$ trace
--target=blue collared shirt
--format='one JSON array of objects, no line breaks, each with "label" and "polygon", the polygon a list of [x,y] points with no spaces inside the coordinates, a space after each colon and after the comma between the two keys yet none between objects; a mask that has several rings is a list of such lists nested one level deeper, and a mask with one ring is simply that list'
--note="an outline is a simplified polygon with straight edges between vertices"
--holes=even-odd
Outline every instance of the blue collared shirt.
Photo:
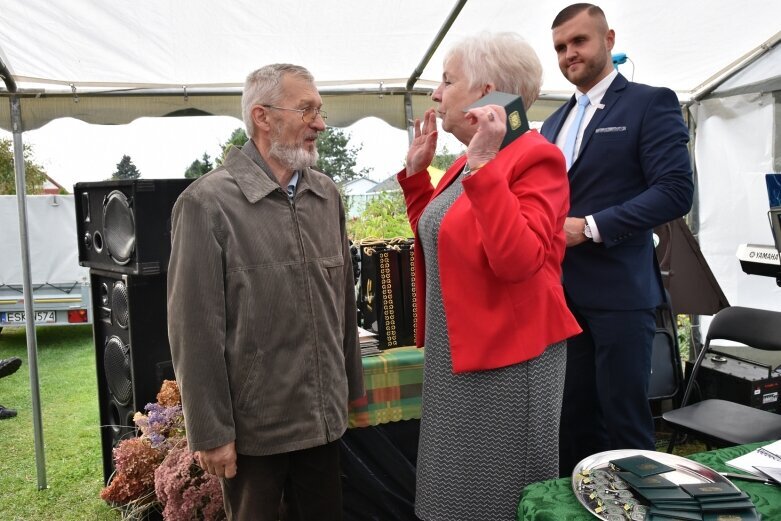
[{"label": "blue collared shirt", "polygon": [[296,190],[299,177],[299,171],[295,171],[289,182],[287,186],[287,195],[291,201],[295,195]]}]

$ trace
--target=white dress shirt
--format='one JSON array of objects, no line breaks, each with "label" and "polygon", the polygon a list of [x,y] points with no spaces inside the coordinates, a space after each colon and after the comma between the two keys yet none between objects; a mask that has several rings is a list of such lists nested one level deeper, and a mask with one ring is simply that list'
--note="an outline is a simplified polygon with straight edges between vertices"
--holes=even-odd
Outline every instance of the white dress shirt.
[{"label": "white dress shirt", "polygon": [[[604,108],[601,102],[609,86],[617,76],[618,72],[615,69],[586,93],[582,93],[576,90],[575,94],[576,98],[576,103],[570,111],[563,125],[556,138],[555,144],[563,150],[567,135],[576,115],[577,109],[577,100],[585,94],[589,99],[589,103],[586,107],[582,122],[575,143],[575,151],[573,157],[573,165],[576,159],[577,159],[584,132],[597,110]],[[593,216],[589,215],[585,218],[591,230],[594,242],[602,242],[601,236]]]}]

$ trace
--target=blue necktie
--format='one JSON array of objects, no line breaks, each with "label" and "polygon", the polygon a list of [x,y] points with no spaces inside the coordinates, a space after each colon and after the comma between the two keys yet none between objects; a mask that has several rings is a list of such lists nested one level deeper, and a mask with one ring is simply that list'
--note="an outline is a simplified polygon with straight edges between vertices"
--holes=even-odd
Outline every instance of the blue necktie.
[{"label": "blue necktie", "polygon": [[569,170],[571,165],[574,160],[575,145],[586,107],[589,103],[589,99],[586,95],[582,95],[577,101],[578,109],[574,120],[571,125],[565,142],[563,151],[566,161],[567,170]]}]

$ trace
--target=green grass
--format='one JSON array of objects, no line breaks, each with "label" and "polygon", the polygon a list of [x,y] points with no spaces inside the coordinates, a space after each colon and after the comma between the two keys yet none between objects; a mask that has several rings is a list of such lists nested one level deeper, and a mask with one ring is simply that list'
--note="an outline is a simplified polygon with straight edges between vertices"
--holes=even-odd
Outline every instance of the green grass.
[{"label": "green grass", "polygon": [[0,379],[0,404],[18,411],[18,417],[0,421],[0,517],[4,521],[53,521],[118,520],[122,517],[99,498],[103,482],[95,358],[91,326],[70,326],[66,327],[41,327],[37,329],[39,375],[47,488],[39,491],[35,451],[29,371],[25,332],[24,328],[5,328],[0,334],[0,358],[15,356],[22,358],[24,364],[14,375]]}]

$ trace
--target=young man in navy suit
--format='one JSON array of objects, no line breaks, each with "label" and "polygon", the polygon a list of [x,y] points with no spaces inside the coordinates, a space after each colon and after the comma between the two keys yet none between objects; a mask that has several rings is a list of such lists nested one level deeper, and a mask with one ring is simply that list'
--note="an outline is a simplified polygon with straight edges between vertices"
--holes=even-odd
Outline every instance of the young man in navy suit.
[{"label": "young man in navy suit", "polygon": [[560,441],[560,475],[570,475],[577,463],[590,454],[613,449],[654,449],[654,425],[647,397],[655,323],[655,309],[664,299],[662,281],[653,246],[652,228],[686,214],[691,207],[693,192],[692,175],[687,145],[689,137],[676,94],[670,90],[630,82],[614,69],[611,56],[616,34],[609,28],[603,11],[593,4],[578,3],[561,10],[552,24],[553,42],[562,74],[577,88],[574,97],[546,120],[540,132],[564,151],[570,183],[570,212],[564,226],[568,245],[563,264],[563,282],[568,302],[584,332],[569,341]]}]

